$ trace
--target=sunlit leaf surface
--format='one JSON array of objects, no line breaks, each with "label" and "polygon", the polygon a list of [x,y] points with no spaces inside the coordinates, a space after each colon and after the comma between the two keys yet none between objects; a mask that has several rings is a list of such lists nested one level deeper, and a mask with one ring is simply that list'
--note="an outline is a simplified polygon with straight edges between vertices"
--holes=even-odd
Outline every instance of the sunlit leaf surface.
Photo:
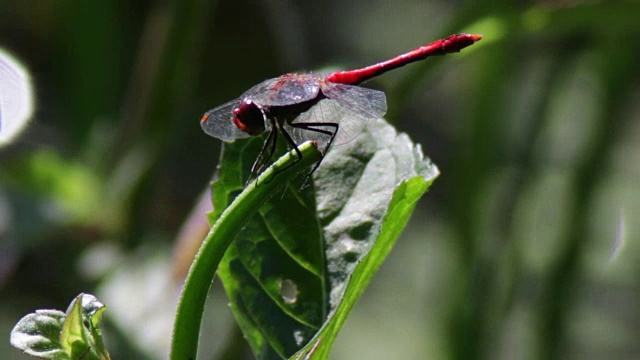
[{"label": "sunlit leaf surface", "polygon": [[[322,330],[327,352],[343,321],[404,226],[416,202],[437,174],[437,169],[423,157],[420,148],[412,144],[407,135],[399,134],[381,119],[371,123],[353,142],[332,148],[314,176],[314,187],[299,191],[300,180],[296,179],[280,194],[276,194],[241,231],[225,256],[219,274],[231,300],[232,309],[255,354],[262,358],[289,357],[309,343]],[[260,146],[260,138],[226,145],[219,180],[213,184],[214,212],[211,220],[215,220],[228,203],[242,188],[252,160]],[[345,294],[351,294],[346,302]]]},{"label": "sunlit leaf surface", "polygon": [[93,296],[88,294],[80,294],[72,301],[66,313],[56,310],[38,310],[34,313],[28,314],[19,321],[11,332],[11,344],[27,354],[41,358],[61,360],[70,359],[103,360],[109,360],[110,356],[103,344],[101,332],[99,328],[105,306]]}]

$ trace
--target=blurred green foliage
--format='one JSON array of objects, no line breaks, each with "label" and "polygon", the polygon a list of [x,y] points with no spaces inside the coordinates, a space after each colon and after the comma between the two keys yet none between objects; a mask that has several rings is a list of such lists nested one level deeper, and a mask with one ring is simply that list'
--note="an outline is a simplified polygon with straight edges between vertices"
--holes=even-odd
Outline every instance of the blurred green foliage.
[{"label": "blurred green foliage", "polygon": [[[640,280],[640,107],[637,65],[640,61],[640,4],[635,1],[466,1],[258,1],[42,1],[30,0],[0,4],[0,46],[11,51],[30,68],[37,95],[37,111],[30,126],[14,144],[0,149],[0,329],[5,339],[18,318],[38,308],[60,308],[79,292],[93,292],[107,304],[105,337],[113,358],[166,358],[173,311],[169,253],[175,237],[216,167],[219,144],[202,133],[197,122],[203,112],[234,97],[260,81],[289,71],[367,65],[455,32],[482,33],[485,39],[461,53],[402,68],[366,85],[383,89],[388,94],[389,119],[419,143],[443,172],[349,320],[334,348],[333,358],[554,359],[639,358]],[[212,314],[204,337],[211,333],[210,354],[247,354],[230,320],[220,288],[213,286]],[[0,353],[21,357],[7,342],[0,342]]]}]

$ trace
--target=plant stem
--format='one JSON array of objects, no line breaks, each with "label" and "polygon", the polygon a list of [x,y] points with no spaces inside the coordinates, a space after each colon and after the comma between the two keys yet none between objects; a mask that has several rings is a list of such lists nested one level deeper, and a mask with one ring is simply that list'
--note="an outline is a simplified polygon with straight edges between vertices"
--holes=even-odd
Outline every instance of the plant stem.
[{"label": "plant stem", "polygon": [[[212,227],[201,246],[188,273],[179,302],[174,327],[171,351],[171,360],[179,360],[196,359],[201,321],[208,292],[219,264],[226,250],[242,227],[277,190],[286,185],[297,172],[310,166],[320,160],[321,154],[313,143],[308,142],[298,147],[303,156],[299,162],[295,152],[291,151],[283,156],[257,178],[258,186],[253,182],[249,184],[241,194],[237,196]],[[274,177],[275,172],[279,175]]]}]

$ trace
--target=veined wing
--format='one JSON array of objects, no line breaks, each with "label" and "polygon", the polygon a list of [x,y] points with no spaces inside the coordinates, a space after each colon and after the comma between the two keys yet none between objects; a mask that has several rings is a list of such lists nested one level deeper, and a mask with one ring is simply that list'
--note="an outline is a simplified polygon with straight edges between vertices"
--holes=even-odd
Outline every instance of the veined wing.
[{"label": "veined wing", "polygon": [[335,128],[325,124],[337,123],[339,128],[332,145],[338,145],[346,143],[354,139],[361,131],[368,121],[382,117],[386,112],[387,108],[385,94],[380,91],[350,85],[338,84],[322,81],[321,86],[322,93],[327,97],[321,100],[306,112],[301,114],[292,122],[290,131],[294,140],[298,144],[307,140],[316,140],[321,147],[328,143],[330,136],[321,132],[308,130],[309,126],[305,125],[306,129],[295,125],[303,123],[310,124],[319,123],[312,128],[333,132]]},{"label": "veined wing", "polygon": [[[299,115],[287,128],[295,143],[300,144],[308,140],[316,141],[321,149],[327,145],[331,137],[331,135],[337,128],[331,124],[338,124],[338,131],[331,145],[339,145],[344,144],[354,139],[362,130],[370,118],[348,108],[342,103],[333,99],[323,99],[316,104],[307,111]],[[303,128],[299,124],[305,124]]]},{"label": "veined wing", "polygon": [[339,84],[323,81],[321,91],[327,98],[334,99],[346,108],[350,109],[359,116],[369,119],[377,119],[383,117],[387,110],[386,97],[384,92],[379,91],[358,86]]},{"label": "veined wing", "polygon": [[227,141],[251,137],[248,133],[242,131],[232,122],[233,115],[232,111],[241,101],[237,99],[226,103],[206,112],[203,116],[201,122],[201,126],[205,133],[213,137]]},{"label": "veined wing", "polygon": [[320,89],[320,84],[321,78],[311,74],[286,74],[276,78],[270,79],[254,86],[241,95],[240,99],[249,99],[259,106],[283,106],[296,104],[314,99],[318,96]]}]

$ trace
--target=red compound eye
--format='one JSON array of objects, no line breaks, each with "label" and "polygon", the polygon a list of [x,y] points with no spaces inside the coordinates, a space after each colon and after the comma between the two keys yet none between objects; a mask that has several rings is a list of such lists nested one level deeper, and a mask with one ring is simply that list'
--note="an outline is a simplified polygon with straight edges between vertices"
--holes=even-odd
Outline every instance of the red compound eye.
[{"label": "red compound eye", "polygon": [[257,135],[263,133],[265,130],[265,121],[263,113],[258,106],[249,99],[246,99],[241,101],[238,107],[233,110],[234,115],[233,120],[234,124],[241,130],[251,135]]}]

